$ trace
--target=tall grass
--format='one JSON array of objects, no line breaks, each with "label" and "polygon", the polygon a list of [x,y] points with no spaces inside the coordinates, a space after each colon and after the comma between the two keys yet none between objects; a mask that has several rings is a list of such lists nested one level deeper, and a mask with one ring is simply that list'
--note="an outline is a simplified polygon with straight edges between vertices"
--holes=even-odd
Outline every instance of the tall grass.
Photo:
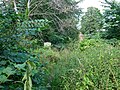
[{"label": "tall grass", "polygon": [[44,77],[46,81],[46,85],[50,85],[48,86],[53,90],[119,90],[120,88],[120,46],[114,47],[111,45],[106,43],[102,40],[98,40],[92,39],[89,40],[85,40],[81,42],[74,42],[74,44],[72,43],[67,47],[69,48],[59,51],[50,49],[48,50],[40,50],[43,51],[40,59],[44,61],[42,62],[48,62],[48,64],[44,68],[47,72],[47,77]]}]

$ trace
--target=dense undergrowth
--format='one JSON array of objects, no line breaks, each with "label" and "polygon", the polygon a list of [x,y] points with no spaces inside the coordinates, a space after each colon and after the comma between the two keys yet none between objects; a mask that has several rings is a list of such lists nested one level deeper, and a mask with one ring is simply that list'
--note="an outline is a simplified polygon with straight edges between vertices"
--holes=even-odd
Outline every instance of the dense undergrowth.
[{"label": "dense undergrowth", "polygon": [[[27,76],[28,78],[29,84],[31,83],[30,87],[34,90],[119,90],[120,88],[120,41],[118,40],[113,40],[93,39],[85,39],[82,41],[76,41],[72,42],[65,47],[64,49],[60,50],[59,50],[54,47],[49,48],[43,47],[39,47],[35,49],[30,49],[28,54],[18,53],[16,52],[14,48],[14,52],[6,52],[7,56],[14,59],[10,59],[12,60],[21,61],[19,62],[13,63],[13,61],[11,61],[3,59],[0,63],[0,78],[1,84],[0,86],[1,90],[23,90],[24,84],[25,86],[25,81],[28,81],[24,78]],[[24,59],[28,60],[23,63],[22,62],[21,60],[26,60]],[[9,56],[9,55],[13,55],[14,56]],[[25,55],[24,57],[22,56]]]},{"label": "dense undergrowth", "polygon": [[105,40],[103,40],[97,39],[99,40],[93,39],[87,39],[81,42],[75,42],[70,44],[66,49],[59,51],[53,48],[54,49],[48,49],[44,48],[36,50],[34,51],[41,53],[41,56],[40,61],[46,65],[42,68],[42,69],[45,75],[43,75],[44,79],[44,86],[53,90],[119,90],[120,88],[120,61],[119,63],[120,57],[120,48],[119,46],[115,46],[115,47],[111,45],[106,43]]},{"label": "dense undergrowth", "polygon": [[[32,82],[32,89],[35,90],[119,90],[120,88],[120,48],[119,41],[115,42],[108,41],[100,39],[86,39],[80,42],[78,41],[71,43],[68,46],[62,50],[59,50],[53,47],[54,48],[45,48],[43,47],[32,50],[32,53],[34,53],[34,55],[39,55],[41,56],[35,58],[40,59],[36,61],[34,58],[35,63],[29,62],[21,63],[21,64],[9,62],[10,61],[1,61],[0,63],[1,67],[0,76],[1,86],[1,90],[23,90],[24,82],[22,79],[24,76],[27,69],[26,67],[26,63],[31,63],[28,65],[30,65],[32,69],[30,69],[30,75]],[[31,55],[31,60],[33,60],[33,58]]]}]

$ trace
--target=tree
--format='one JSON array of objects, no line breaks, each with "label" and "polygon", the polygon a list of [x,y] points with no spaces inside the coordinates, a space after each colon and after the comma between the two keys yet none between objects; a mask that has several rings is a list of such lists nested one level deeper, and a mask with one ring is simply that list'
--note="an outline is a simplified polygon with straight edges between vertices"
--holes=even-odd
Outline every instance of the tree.
[{"label": "tree", "polygon": [[81,29],[80,29],[82,33],[90,34],[95,33],[102,28],[102,18],[103,20],[102,14],[101,14],[99,9],[94,7],[88,7],[87,10],[88,11],[84,13],[86,14],[82,17],[81,24]]},{"label": "tree", "polygon": [[[42,31],[38,33],[36,33],[35,37],[32,38],[36,38],[39,42],[39,45],[41,45],[41,43],[50,41],[51,42],[54,44],[62,43],[62,44],[70,41],[71,40],[76,39],[78,36],[78,31],[76,25],[79,21],[79,19],[78,19],[81,13],[82,13],[81,8],[80,8],[76,5],[83,0],[75,1],[77,0],[43,0],[39,1],[35,0],[28,0],[29,2],[29,11],[28,16],[30,20],[41,19],[45,19],[49,21],[49,28],[45,29]],[[15,11],[23,16],[23,18],[26,16],[21,13],[27,13],[26,6],[27,8],[27,0],[23,0],[17,1],[14,0],[14,7]],[[7,3],[11,3],[13,2],[8,2],[7,0]]]},{"label": "tree", "polygon": [[120,39],[120,2],[117,2],[114,0],[110,2],[107,0],[105,0],[105,2],[103,6],[105,7],[105,10],[104,14],[105,22],[104,27],[106,31],[103,37],[107,38],[108,39],[117,38],[115,39]]},{"label": "tree", "polygon": [[78,33],[78,31],[76,25],[79,21],[78,22],[78,18],[82,12],[81,10],[82,9],[77,6],[77,4],[81,1],[83,0],[79,0],[79,2],[77,2],[74,0],[46,0],[38,1],[34,0],[31,2],[31,6],[36,8],[34,8],[34,9],[30,11],[29,15],[33,20],[33,18],[37,18],[48,19],[50,21],[49,26],[50,24],[50,28],[41,32],[42,38],[43,36],[43,41],[49,41],[53,43],[53,44],[64,43],[72,39],[75,39],[77,37]]}]

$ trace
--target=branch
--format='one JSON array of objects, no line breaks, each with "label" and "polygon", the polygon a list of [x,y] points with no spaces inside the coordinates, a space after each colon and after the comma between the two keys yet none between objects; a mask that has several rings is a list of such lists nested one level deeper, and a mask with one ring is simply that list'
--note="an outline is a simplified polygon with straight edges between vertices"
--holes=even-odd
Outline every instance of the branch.
[{"label": "branch", "polygon": [[17,15],[18,13],[18,12],[15,0],[13,0],[14,5],[14,9],[16,13]]}]

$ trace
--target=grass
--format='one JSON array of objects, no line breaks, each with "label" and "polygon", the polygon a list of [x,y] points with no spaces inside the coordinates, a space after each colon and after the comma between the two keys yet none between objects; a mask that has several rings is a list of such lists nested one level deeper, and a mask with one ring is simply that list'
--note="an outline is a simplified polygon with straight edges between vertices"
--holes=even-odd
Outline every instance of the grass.
[{"label": "grass", "polygon": [[41,59],[39,60],[43,62],[41,63],[45,63],[47,62],[46,66],[43,69],[47,72],[45,78],[44,76],[45,80],[46,86],[49,85],[49,88],[53,90],[119,90],[120,88],[120,47],[118,46],[114,47],[111,45],[106,43],[102,40],[88,39],[90,40],[85,40],[81,42],[75,42],[70,44],[66,49],[59,51],[52,49],[44,49],[38,50],[41,54]]}]

